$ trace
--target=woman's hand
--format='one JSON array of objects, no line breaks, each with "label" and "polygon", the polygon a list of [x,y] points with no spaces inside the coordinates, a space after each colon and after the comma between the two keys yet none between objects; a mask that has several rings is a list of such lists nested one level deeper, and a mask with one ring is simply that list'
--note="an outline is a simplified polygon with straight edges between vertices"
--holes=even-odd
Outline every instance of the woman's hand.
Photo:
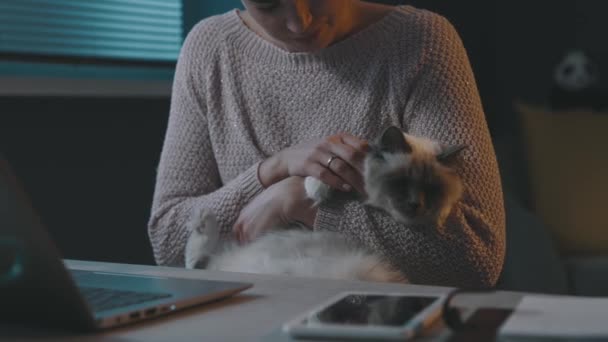
[{"label": "woman's hand", "polygon": [[307,197],[304,187],[304,178],[300,177],[290,177],[272,185],[257,196],[242,210],[233,228],[233,231],[238,242],[242,244],[250,242],[267,231],[278,226],[284,226],[297,220],[312,228],[316,214],[316,208],[313,208],[313,201]]},{"label": "woman's hand", "polygon": [[283,150],[261,163],[259,170],[259,176],[261,183],[265,186],[269,186],[291,176],[311,176],[318,179],[333,188],[344,191],[357,190],[360,194],[364,192],[362,172],[364,158],[368,148],[367,142],[349,134],[338,134],[320,140],[297,145]]}]

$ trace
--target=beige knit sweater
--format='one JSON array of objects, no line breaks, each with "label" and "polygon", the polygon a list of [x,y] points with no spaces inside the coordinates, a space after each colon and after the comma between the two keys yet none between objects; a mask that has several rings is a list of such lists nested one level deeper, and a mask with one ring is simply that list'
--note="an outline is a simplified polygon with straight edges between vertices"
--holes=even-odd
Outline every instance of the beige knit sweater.
[{"label": "beige knit sweater", "polygon": [[235,11],[203,20],[189,34],[182,49],[175,75],[168,128],[160,160],[149,228],[149,234],[156,261],[162,265],[183,265],[183,252],[188,233],[184,224],[193,210],[207,209],[216,214],[226,238],[243,207],[264,189],[257,178],[257,168],[260,161],[291,145],[344,131],[371,140],[390,125],[397,125],[416,135],[425,136],[449,144],[459,143],[470,146],[463,155],[460,169],[466,188],[464,197],[456,206],[442,229],[434,227],[409,227],[397,223],[385,213],[352,200],[337,199],[320,206],[313,229],[342,232],[348,238],[358,239],[383,254],[402,269],[412,282],[456,286],[488,286],[494,284],[501,270],[505,247],[505,221],[501,187],[496,160],[473,74],[463,45],[453,26],[441,16],[411,7],[399,7],[368,28],[317,53],[289,53],[269,43],[248,29]]}]

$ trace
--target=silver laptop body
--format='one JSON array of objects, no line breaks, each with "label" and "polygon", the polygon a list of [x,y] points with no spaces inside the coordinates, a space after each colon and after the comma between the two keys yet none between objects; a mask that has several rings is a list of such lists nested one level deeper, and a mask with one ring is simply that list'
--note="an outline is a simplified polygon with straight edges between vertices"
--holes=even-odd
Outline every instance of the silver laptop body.
[{"label": "silver laptop body", "polygon": [[167,314],[185,308],[234,295],[252,286],[247,283],[241,283],[145,276],[141,275],[70,270],[66,268],[55,246],[10,169],[6,160],[0,154],[0,302],[2,306],[0,317],[2,323],[13,322],[23,325],[39,325],[71,330],[90,331],[123,325]]}]

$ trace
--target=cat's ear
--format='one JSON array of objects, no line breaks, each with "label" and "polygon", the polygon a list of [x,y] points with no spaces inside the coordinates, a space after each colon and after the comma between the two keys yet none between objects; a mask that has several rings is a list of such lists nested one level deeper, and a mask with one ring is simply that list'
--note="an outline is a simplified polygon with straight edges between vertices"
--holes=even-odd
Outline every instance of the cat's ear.
[{"label": "cat's ear", "polygon": [[398,153],[412,153],[412,147],[407,141],[401,129],[395,126],[389,126],[383,133],[379,140],[378,144],[380,148],[383,152]]},{"label": "cat's ear", "polygon": [[465,145],[459,144],[457,145],[451,145],[443,148],[442,150],[436,157],[437,160],[442,163],[448,163],[453,160],[456,156],[460,154],[461,151],[467,148],[467,146]]}]

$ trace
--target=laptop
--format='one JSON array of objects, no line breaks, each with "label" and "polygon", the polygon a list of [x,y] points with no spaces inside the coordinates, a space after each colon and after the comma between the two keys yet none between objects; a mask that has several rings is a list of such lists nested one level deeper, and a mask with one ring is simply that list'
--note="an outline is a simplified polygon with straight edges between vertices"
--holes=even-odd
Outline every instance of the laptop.
[{"label": "laptop", "polygon": [[22,325],[36,325],[78,331],[92,331],[119,326],[165,315],[185,308],[231,296],[251,287],[250,283],[245,283],[146,276],[134,274],[110,273],[67,269],[48,233],[33,209],[5,159],[0,155],[0,322]]}]

